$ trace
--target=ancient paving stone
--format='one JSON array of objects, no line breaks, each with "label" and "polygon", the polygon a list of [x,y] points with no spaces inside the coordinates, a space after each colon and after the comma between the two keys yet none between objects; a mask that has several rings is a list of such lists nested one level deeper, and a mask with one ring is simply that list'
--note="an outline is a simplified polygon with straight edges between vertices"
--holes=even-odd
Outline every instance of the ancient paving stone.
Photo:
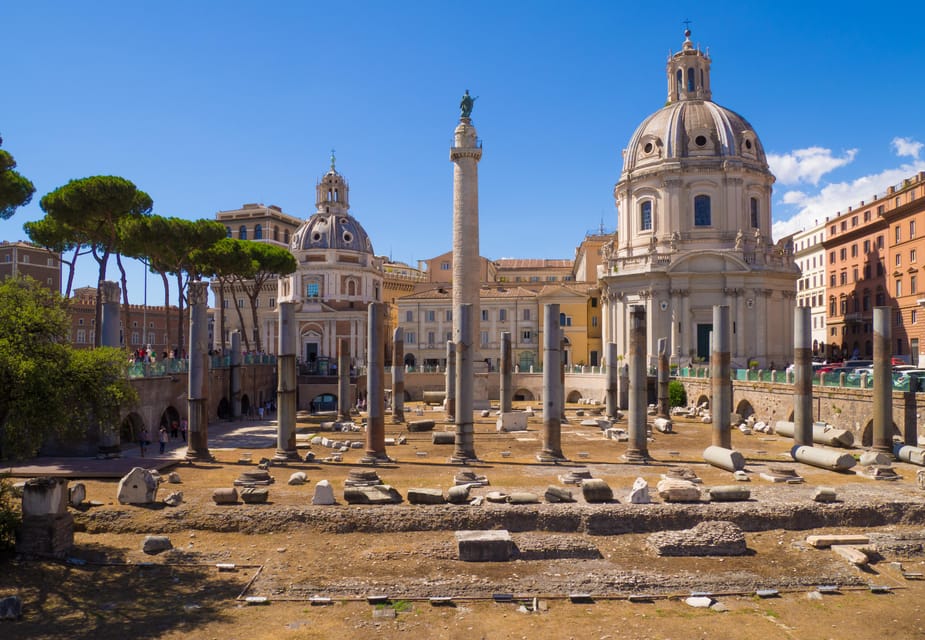
[{"label": "ancient paving stone", "polygon": [[443,495],[442,490],[438,489],[418,488],[410,488],[407,492],[407,499],[410,504],[445,504],[446,501]]},{"label": "ancient paving stone", "polygon": [[402,497],[394,488],[388,485],[374,485],[372,486],[363,486],[345,487],[344,492],[344,500],[350,504],[397,504],[402,502]]},{"label": "ancient paving stone", "polygon": [[659,556],[737,556],[747,554],[747,548],[744,534],[740,527],[730,522],[720,521],[705,521],[690,529],[678,531],[661,531],[647,536],[647,543]]},{"label": "ancient paving stone", "polygon": [[459,531],[455,532],[458,547],[459,559],[468,562],[501,562],[510,560],[514,551],[514,545],[509,532],[505,530],[492,530],[488,531]]}]

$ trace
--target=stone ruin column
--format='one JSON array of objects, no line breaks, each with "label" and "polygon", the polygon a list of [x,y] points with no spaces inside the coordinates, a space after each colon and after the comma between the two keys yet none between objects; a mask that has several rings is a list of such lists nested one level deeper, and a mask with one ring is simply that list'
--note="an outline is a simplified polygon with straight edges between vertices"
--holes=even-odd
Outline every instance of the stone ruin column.
[{"label": "stone ruin column", "polygon": [[560,424],[568,422],[565,412],[566,402],[565,388],[566,370],[565,355],[566,353],[564,332],[560,327],[559,332],[560,336],[559,353],[559,365],[558,369],[560,378],[559,383],[559,389]]},{"label": "stone ruin column", "polygon": [[713,310],[713,320],[711,364],[712,396],[710,406],[712,415],[713,429],[712,445],[731,450],[731,431],[730,420],[732,408],[731,358],[730,349],[730,317],[728,305],[714,305]]},{"label": "stone ruin column", "polygon": [[500,374],[500,398],[499,409],[502,414],[512,412],[512,353],[511,332],[501,332]]},{"label": "stone ruin column", "polygon": [[209,371],[207,302],[208,282],[190,282],[188,286],[189,314],[189,341],[188,404],[188,442],[186,459],[190,461],[209,461],[214,460],[208,449],[209,391]]},{"label": "stone ruin column", "polygon": [[559,304],[544,304],[543,404],[543,446],[536,458],[541,462],[554,462],[566,459],[561,450],[562,383],[562,341],[559,323]]},{"label": "stone ruin column", "polygon": [[658,397],[657,412],[658,417],[670,419],[670,405],[669,390],[670,368],[667,338],[660,338],[657,342],[658,353],[657,368],[657,393]]},{"label": "stone ruin column", "polygon": [[51,556],[62,559],[73,547],[74,539],[74,524],[73,517],[68,511],[68,480],[64,478],[41,477],[27,480],[23,488],[22,503],[22,521],[16,536],[16,552],[28,556]]},{"label": "stone ruin column", "polygon": [[339,338],[338,363],[338,410],[337,419],[340,421],[349,421],[351,408],[350,387],[350,365],[349,338]]},{"label": "stone ruin column", "polygon": [[893,430],[892,399],[892,359],[891,312],[891,307],[875,307],[873,314],[874,341],[873,346],[873,433],[872,450],[892,454],[892,434]]},{"label": "stone ruin column", "polygon": [[794,383],[793,387],[794,401],[794,445],[813,447],[813,429],[812,400],[813,396],[812,381],[813,374],[811,344],[812,340],[811,323],[811,307],[797,306],[794,311]]},{"label": "stone ruin column", "polygon": [[446,382],[445,401],[445,405],[446,421],[455,422],[456,408],[456,348],[455,341],[447,341],[447,363],[445,375]]},{"label": "stone ruin column", "polygon": [[[101,346],[121,348],[119,319],[120,313],[120,300],[121,288],[117,282],[109,281],[102,281],[100,291],[102,306],[101,329]],[[118,455],[120,451],[120,434],[117,425],[101,428],[98,447],[99,453],[109,457]]]},{"label": "stone ruin column", "polygon": [[619,367],[617,356],[617,344],[613,342],[607,342],[605,349],[605,361],[606,365],[605,376],[606,383],[605,398],[605,409],[606,417],[610,420],[616,420],[618,409],[618,389]]},{"label": "stone ruin column", "polygon": [[384,334],[385,304],[380,302],[369,303],[368,311],[367,368],[367,411],[366,450],[361,462],[374,464],[378,462],[389,460],[385,450],[384,401],[384,357],[385,353]]},{"label": "stone ruin column", "polygon": [[289,301],[278,303],[279,330],[277,367],[278,377],[277,449],[273,459],[277,461],[297,460],[299,456],[296,447],[296,406],[297,384],[296,357],[297,330],[294,303]]},{"label": "stone ruin column", "polygon": [[404,332],[402,327],[396,327],[393,332],[392,367],[392,423],[401,423],[405,421],[404,412]]},{"label": "stone ruin column", "polygon": [[460,304],[454,311],[454,316],[458,318],[457,341],[456,376],[455,449],[450,461],[461,463],[477,459],[474,449],[473,398],[473,385],[474,381],[472,339],[472,316],[473,306],[469,304]]},{"label": "stone ruin column", "polygon": [[623,457],[630,462],[645,462],[650,458],[647,448],[647,353],[646,316],[645,307],[641,305],[630,305],[629,336],[630,340],[629,349],[628,414],[629,441],[627,450]]},{"label": "stone ruin column", "polygon": [[238,421],[242,416],[242,393],[241,370],[242,353],[241,348],[241,335],[239,330],[235,330],[231,332],[230,372],[230,394],[232,418]]}]

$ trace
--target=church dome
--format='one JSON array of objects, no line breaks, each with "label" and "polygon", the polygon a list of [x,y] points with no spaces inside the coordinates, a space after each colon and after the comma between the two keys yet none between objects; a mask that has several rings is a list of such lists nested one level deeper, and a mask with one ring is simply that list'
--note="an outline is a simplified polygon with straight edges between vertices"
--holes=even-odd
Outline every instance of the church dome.
[{"label": "church dome", "polygon": [[315,214],[302,224],[293,237],[291,248],[295,251],[300,251],[316,249],[329,249],[353,251],[373,254],[373,248],[370,240],[363,226],[354,218],[346,212],[338,213],[319,212]]}]

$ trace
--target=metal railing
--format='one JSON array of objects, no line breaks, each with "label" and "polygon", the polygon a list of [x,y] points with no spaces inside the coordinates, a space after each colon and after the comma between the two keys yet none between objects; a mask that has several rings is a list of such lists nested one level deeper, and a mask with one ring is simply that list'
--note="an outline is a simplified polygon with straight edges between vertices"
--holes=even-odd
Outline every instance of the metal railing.
[{"label": "metal railing", "polygon": [[[128,378],[137,378],[162,377],[189,372],[189,359],[169,359],[153,362],[136,362],[128,365]],[[276,356],[268,354],[249,354],[242,357],[241,365],[276,365]],[[231,367],[231,357],[227,356],[210,356],[209,361],[209,369],[225,369]]]}]

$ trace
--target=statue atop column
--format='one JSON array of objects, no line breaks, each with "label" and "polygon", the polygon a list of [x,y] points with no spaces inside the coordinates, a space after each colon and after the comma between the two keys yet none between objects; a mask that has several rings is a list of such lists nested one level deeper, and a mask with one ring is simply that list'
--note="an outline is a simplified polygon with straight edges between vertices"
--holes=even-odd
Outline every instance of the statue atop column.
[{"label": "statue atop column", "polygon": [[477,97],[474,98],[470,96],[468,89],[466,89],[464,95],[461,100],[460,104],[461,118],[471,118],[471,113],[474,105],[474,101],[479,98]]}]

